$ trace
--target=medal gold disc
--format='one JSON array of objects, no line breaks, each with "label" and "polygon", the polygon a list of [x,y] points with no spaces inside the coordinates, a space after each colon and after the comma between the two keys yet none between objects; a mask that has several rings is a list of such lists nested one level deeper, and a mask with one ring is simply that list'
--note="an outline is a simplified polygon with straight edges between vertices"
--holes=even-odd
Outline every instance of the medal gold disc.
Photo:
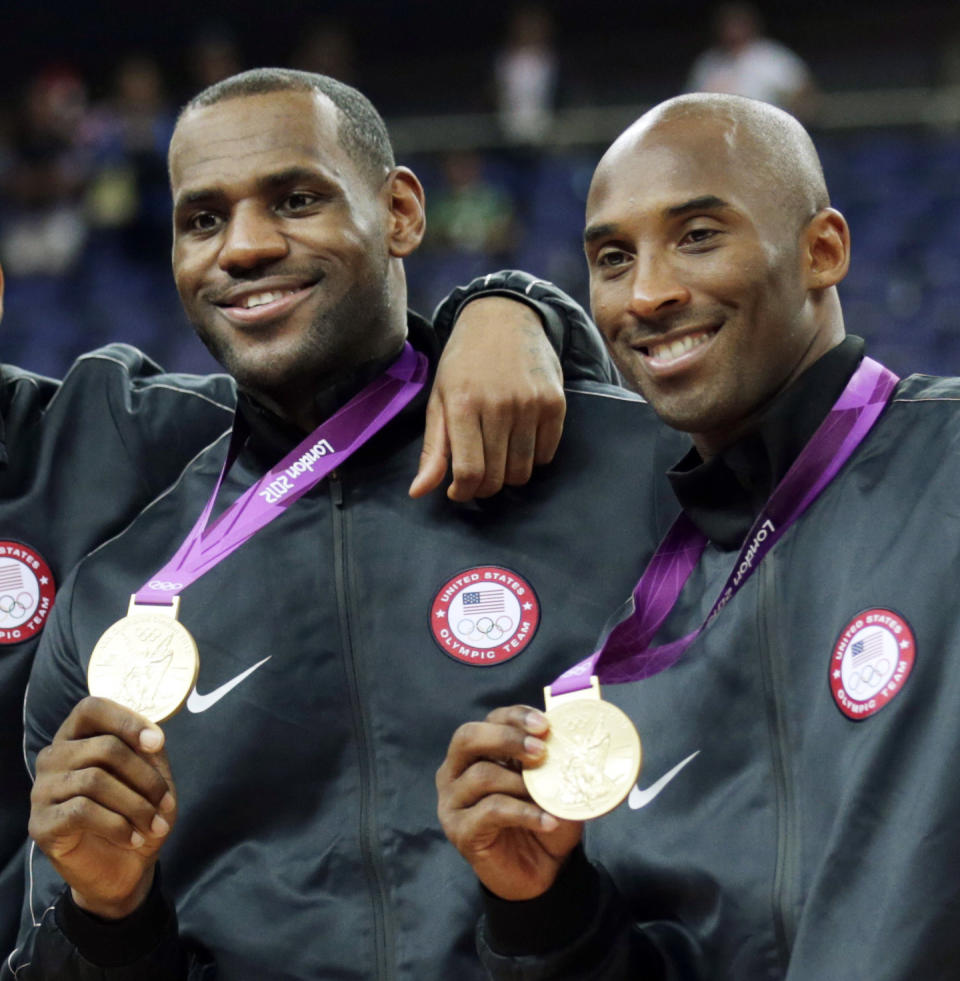
[{"label": "medal gold disc", "polygon": [[162,722],[174,715],[184,704],[196,681],[199,668],[198,651],[193,637],[179,621],[167,614],[150,612],[140,607],[107,629],[97,642],[92,653],[87,672],[88,688],[92,695],[111,699],[139,713],[155,723]]},{"label": "medal gold disc", "polygon": [[557,818],[581,821],[598,817],[610,811],[625,799],[638,778],[642,755],[640,740],[635,727],[627,715],[609,702],[591,698],[579,698],[556,702],[545,714],[550,723],[550,732],[546,740],[547,752],[545,761],[541,765],[523,770],[523,778],[529,794],[538,805]]}]

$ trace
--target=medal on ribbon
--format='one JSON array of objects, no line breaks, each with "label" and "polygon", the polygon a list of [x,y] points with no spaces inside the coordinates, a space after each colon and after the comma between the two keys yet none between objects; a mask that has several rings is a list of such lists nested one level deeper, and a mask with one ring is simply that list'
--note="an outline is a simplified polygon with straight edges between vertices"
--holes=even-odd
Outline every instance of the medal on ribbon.
[{"label": "medal on ribbon", "polygon": [[588,820],[608,813],[626,798],[638,778],[642,759],[641,742],[635,726],[621,709],[601,699],[598,680],[594,675],[590,680],[590,687],[555,697],[545,688],[546,716],[550,723],[550,732],[546,738],[547,756],[542,765],[524,769],[523,778],[527,789],[534,801],[547,812],[559,818],[580,821]]},{"label": "medal on ribbon", "polygon": [[199,657],[196,643],[188,630],[178,621],[179,597],[169,606],[138,606],[135,594],[131,599],[127,615],[108,628],[95,644],[88,667],[87,678],[90,693],[125,705],[155,723],[163,722],[178,712],[185,702],[196,681],[199,669]]}]

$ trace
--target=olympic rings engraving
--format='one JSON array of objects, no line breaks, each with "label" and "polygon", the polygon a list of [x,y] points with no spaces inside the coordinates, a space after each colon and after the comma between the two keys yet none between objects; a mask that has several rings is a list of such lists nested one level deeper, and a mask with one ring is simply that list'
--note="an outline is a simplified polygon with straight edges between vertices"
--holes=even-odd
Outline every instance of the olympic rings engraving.
[{"label": "olympic rings engraving", "polygon": [[170,592],[180,590],[184,588],[184,584],[179,582],[163,581],[153,580],[148,583],[148,588],[155,590]]}]

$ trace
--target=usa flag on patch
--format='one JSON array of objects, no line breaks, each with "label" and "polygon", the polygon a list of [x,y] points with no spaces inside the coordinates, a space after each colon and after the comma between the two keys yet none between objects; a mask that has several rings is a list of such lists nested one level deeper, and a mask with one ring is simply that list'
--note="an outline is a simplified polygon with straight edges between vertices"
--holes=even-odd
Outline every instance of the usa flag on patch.
[{"label": "usa flag on patch", "polygon": [[501,589],[491,590],[464,592],[461,597],[465,614],[496,613],[504,612],[504,595]]}]

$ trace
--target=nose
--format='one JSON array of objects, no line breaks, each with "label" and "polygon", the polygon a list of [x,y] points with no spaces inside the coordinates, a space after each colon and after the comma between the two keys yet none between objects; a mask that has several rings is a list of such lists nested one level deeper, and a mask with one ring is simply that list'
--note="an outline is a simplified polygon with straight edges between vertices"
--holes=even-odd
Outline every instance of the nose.
[{"label": "nose", "polygon": [[664,313],[688,303],[690,299],[690,292],[687,286],[681,281],[671,263],[664,257],[658,256],[636,257],[634,266],[629,305],[630,311],[639,319],[653,319]]},{"label": "nose", "polygon": [[225,271],[247,271],[285,256],[288,251],[288,244],[273,216],[255,202],[243,202],[236,207],[227,225],[218,258],[218,265]]}]

